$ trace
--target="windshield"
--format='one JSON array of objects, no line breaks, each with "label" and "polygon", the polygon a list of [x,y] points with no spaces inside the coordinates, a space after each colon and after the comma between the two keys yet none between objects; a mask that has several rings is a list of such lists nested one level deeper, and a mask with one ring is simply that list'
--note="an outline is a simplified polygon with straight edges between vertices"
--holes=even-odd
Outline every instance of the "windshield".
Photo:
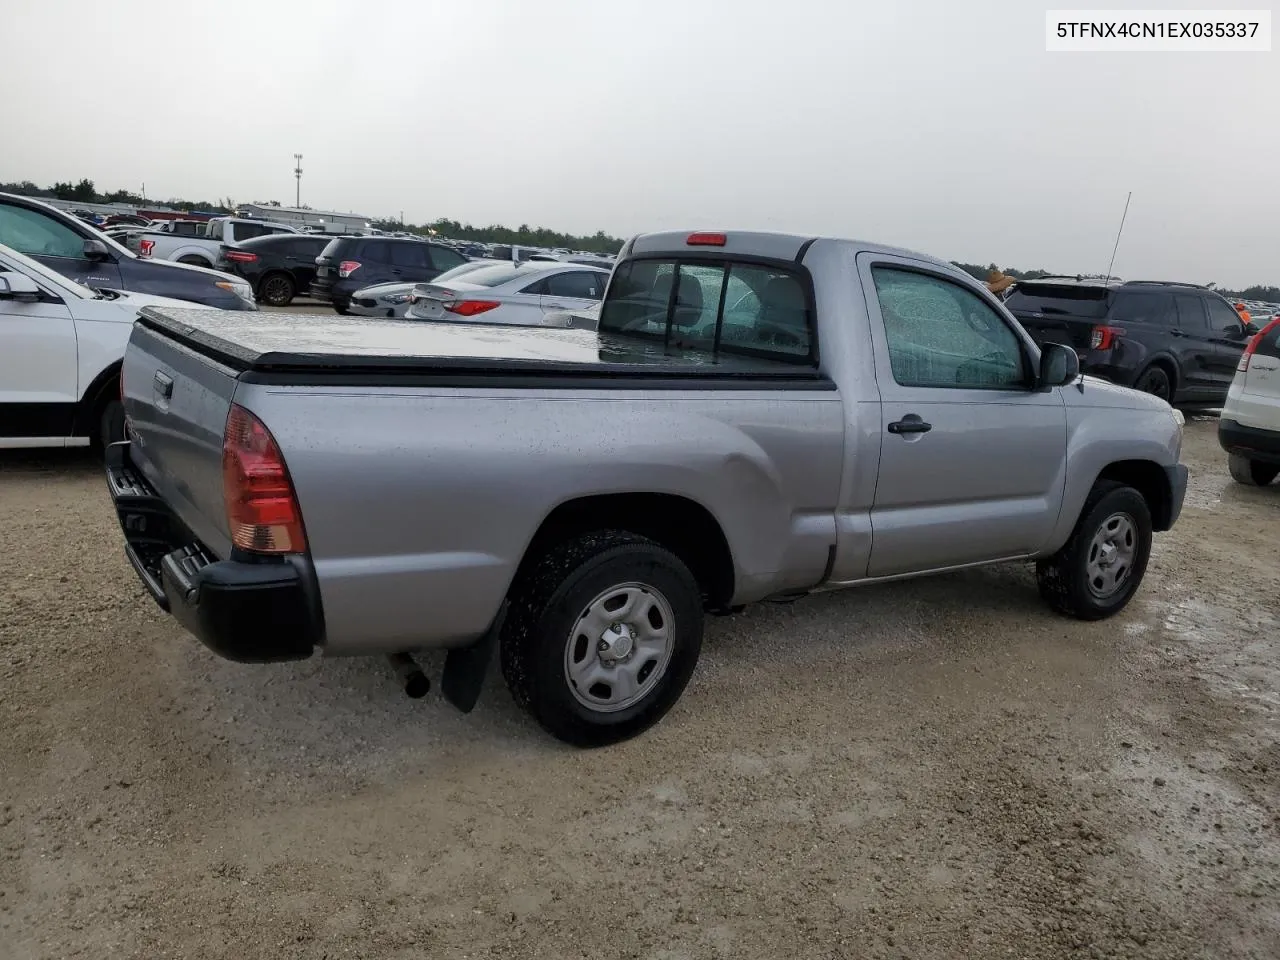
[{"label": "windshield", "polygon": [[1036,313],[1098,319],[1105,317],[1111,289],[1103,286],[1060,284],[1019,283],[1004,303],[1014,313]]}]

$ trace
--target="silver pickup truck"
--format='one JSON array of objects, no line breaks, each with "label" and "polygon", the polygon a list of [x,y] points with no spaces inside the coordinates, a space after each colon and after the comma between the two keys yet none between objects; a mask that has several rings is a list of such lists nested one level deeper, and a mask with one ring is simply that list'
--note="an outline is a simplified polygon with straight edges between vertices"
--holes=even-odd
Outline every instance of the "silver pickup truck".
[{"label": "silver pickup truck", "polygon": [[594,330],[553,330],[385,320],[145,309],[132,334],[121,377],[129,440],[109,450],[108,479],[133,565],[154,598],[215,652],[240,662],[326,655],[390,654],[411,694],[428,687],[409,651],[445,647],[444,696],[468,711],[495,650],[514,699],[554,736],[581,745],[620,741],[655,723],[682,694],[700,653],[704,612],[731,613],[747,603],[1004,561],[1035,561],[1041,595],[1056,612],[1089,620],[1110,616],[1128,604],[1145,574],[1154,532],[1170,529],[1181,509],[1188,473],[1180,463],[1181,417],[1160,399],[1079,375],[1077,355],[1059,344],[1038,348],[995,297],[953,266],[917,253],[850,241],[744,232],[640,235],[622,249]]}]

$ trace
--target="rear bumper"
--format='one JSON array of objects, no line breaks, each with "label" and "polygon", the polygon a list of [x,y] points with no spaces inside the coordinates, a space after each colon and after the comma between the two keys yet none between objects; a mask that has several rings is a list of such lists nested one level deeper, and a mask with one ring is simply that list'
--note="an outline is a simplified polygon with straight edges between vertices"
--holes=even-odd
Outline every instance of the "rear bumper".
[{"label": "rear bumper", "polygon": [[306,557],[295,555],[280,559],[244,559],[216,560],[188,531],[130,461],[128,442],[108,447],[106,462],[107,483],[126,542],[126,555],[146,589],[159,604],[211,650],[228,659],[243,662],[273,662],[309,658],[323,638],[323,619],[314,576]]},{"label": "rear bumper", "polygon": [[1271,464],[1280,464],[1280,432],[1247,426],[1230,419],[1220,419],[1218,431],[1219,442],[1223,449],[1229,453],[1247,457],[1249,459]]}]

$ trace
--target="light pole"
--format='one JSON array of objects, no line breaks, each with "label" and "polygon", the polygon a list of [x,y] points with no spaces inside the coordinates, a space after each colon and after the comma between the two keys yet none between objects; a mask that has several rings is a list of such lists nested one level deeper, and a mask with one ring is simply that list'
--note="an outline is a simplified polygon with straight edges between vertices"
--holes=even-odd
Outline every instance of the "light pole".
[{"label": "light pole", "polygon": [[296,181],[295,207],[300,207],[300,183],[302,172],[301,164],[302,154],[294,154],[296,165],[294,170]]}]

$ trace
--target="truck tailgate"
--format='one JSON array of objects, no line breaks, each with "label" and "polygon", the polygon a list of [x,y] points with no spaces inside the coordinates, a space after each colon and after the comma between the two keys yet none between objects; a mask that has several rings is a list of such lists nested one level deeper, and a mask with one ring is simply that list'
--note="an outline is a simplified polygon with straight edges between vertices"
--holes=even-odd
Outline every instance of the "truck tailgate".
[{"label": "truck tailgate", "polygon": [[122,379],[125,408],[130,427],[132,461],[195,537],[221,560],[229,556],[231,547],[222,486],[222,443],[225,424],[236,386],[235,372],[141,324],[135,325],[124,359]]}]

